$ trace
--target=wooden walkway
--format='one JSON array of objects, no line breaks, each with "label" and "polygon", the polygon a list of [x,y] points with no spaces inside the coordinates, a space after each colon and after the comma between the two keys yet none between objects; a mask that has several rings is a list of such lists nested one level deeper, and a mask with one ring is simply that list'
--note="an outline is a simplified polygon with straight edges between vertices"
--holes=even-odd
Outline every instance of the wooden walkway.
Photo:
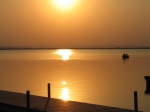
[{"label": "wooden walkway", "polygon": [[[72,101],[64,101],[60,99],[51,98],[49,99],[46,97],[37,96],[33,95],[30,95],[30,108],[31,108],[30,112],[135,112],[132,110],[124,109],[120,108],[104,106],[100,105],[91,104],[78,102]],[[27,112],[26,105],[26,94],[12,92],[0,90],[0,112]]]}]

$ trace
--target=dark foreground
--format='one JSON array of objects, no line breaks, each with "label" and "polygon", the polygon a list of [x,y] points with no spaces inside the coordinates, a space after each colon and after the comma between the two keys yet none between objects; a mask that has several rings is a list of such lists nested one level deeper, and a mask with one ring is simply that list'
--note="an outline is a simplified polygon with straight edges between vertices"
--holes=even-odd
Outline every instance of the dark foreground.
[{"label": "dark foreground", "polygon": [[[100,105],[91,104],[78,102],[72,101],[64,101],[60,99],[50,98],[32,95],[30,95],[30,108],[29,112],[135,112],[132,110],[124,109],[120,108],[104,106]],[[18,93],[13,92],[5,91],[0,90],[0,112],[27,112],[26,94]]]}]

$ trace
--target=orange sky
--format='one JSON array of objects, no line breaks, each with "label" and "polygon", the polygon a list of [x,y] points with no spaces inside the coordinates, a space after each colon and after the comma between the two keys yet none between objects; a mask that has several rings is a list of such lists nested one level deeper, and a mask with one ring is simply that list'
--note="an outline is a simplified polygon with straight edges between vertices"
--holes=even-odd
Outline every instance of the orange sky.
[{"label": "orange sky", "polygon": [[56,48],[89,47],[118,47],[127,46],[131,47],[138,46],[136,47],[150,46],[150,0],[79,0],[79,2],[76,6],[71,9],[65,11],[57,9],[49,0],[0,0],[0,47],[45,47]]}]

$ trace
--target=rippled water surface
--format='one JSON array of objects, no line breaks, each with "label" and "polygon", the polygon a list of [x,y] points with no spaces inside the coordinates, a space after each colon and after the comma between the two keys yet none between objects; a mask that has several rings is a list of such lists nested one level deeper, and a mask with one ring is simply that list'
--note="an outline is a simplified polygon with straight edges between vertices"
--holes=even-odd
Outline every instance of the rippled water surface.
[{"label": "rippled water surface", "polygon": [[[134,109],[133,96],[134,91],[138,91],[139,109],[145,112],[150,112],[150,95],[145,95],[146,83],[144,76],[150,76],[150,49],[71,49],[69,50],[0,50],[0,89],[5,90],[25,93],[27,89],[30,90],[32,94],[38,95],[47,96],[47,83],[51,83],[52,97],[59,98],[66,100],[72,100],[91,103],[109,106],[125,108],[130,109]],[[124,60],[121,57],[123,53],[127,53],[130,55],[130,59]]]}]

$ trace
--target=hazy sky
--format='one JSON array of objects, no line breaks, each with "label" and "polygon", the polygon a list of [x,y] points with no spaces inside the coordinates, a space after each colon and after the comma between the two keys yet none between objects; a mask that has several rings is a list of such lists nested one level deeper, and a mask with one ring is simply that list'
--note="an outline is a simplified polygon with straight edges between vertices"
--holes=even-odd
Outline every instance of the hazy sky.
[{"label": "hazy sky", "polygon": [[150,46],[150,0],[78,0],[78,3],[69,9],[63,10],[57,7],[52,4],[52,0],[0,0],[0,47],[56,47],[60,48],[81,47],[94,47],[129,46]]}]

